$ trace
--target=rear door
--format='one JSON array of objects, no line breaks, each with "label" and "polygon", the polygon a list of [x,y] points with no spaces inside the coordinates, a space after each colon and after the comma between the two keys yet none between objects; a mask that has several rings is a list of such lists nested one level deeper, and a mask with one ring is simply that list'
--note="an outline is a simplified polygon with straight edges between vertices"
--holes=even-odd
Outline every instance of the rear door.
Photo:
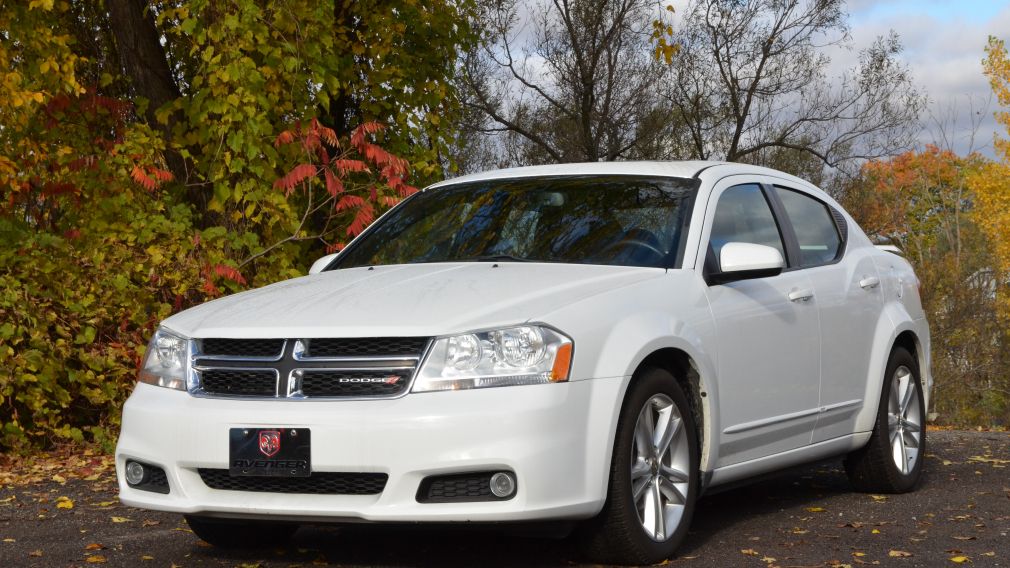
[{"label": "rear door", "polygon": [[[716,468],[802,447],[810,443],[818,412],[820,349],[817,303],[811,280],[805,271],[787,270],[776,276],[708,286],[707,293],[716,327],[719,422]],[[709,201],[702,238],[702,255],[708,271],[717,270],[720,250],[728,242],[755,243],[774,247],[788,257],[782,232],[771,207],[769,197],[757,178],[733,176],[716,185]]]},{"label": "rear door", "polygon": [[821,380],[820,399],[821,413],[814,432],[814,443],[854,433],[856,415],[863,407],[874,333],[882,307],[879,276],[871,255],[876,253],[870,246],[847,250],[847,222],[842,214],[816,197],[799,189],[781,184],[774,186],[774,192],[791,223],[799,249],[799,269],[810,277],[816,296],[820,319],[821,351]]}]

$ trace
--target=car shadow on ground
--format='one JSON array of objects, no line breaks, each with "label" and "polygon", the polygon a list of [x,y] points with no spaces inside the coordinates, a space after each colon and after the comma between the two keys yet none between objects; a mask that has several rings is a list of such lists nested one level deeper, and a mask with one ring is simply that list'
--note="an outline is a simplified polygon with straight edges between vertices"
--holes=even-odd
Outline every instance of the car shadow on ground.
[{"label": "car shadow on ground", "polygon": [[[403,525],[385,526],[365,525],[331,526],[303,526],[285,549],[232,551],[194,546],[191,558],[215,561],[320,564],[347,566],[428,566],[451,567],[494,566],[569,566],[581,564],[581,558],[574,538],[564,538],[565,526],[474,526],[444,525],[439,527]],[[781,472],[766,479],[706,496],[699,501],[690,532],[677,557],[687,560],[704,550],[719,546],[723,538],[736,537],[738,531],[760,533],[764,529],[764,538],[774,537],[762,519],[773,516],[781,520],[783,511],[795,511],[799,517],[834,497],[853,492],[839,461]],[[931,483],[928,466],[922,485]]]}]

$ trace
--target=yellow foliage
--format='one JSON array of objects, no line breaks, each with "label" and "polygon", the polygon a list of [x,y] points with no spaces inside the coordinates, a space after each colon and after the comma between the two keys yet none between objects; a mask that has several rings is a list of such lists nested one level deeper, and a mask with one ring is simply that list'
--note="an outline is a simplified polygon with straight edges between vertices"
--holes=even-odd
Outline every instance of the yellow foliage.
[{"label": "yellow foliage", "polygon": [[[1010,140],[997,135],[994,143],[1002,162],[989,164],[971,177],[969,181],[976,195],[975,214],[976,221],[988,237],[991,250],[997,264],[996,269],[1003,274],[1010,274]],[[986,50],[987,56],[983,63],[985,72],[1001,109],[995,113],[996,118],[1010,137],[1010,61],[1004,41],[991,36]],[[999,300],[1006,314],[1010,316],[1010,298],[1005,295]]]}]

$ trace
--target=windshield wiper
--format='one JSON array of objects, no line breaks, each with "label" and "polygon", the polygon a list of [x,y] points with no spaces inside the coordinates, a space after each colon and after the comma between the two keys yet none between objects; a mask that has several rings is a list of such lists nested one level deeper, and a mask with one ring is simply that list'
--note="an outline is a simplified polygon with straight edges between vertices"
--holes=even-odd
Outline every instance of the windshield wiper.
[{"label": "windshield wiper", "polygon": [[506,254],[496,254],[492,255],[484,255],[472,257],[464,259],[459,260],[465,262],[471,261],[482,262],[495,262],[499,261],[520,262],[533,262],[536,260],[527,258]]}]

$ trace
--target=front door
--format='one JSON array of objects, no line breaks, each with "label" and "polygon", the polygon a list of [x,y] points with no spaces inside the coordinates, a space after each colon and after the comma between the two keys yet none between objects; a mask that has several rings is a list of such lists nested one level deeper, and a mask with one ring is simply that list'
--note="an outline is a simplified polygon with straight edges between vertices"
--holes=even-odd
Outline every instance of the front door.
[{"label": "front door", "polygon": [[[820,345],[817,303],[812,283],[805,271],[787,269],[777,276],[739,281],[708,287],[708,295],[718,338],[717,371],[719,414],[717,468],[802,447],[810,444],[818,412],[820,369]],[[734,184],[725,182],[713,192],[706,216],[708,239],[706,267],[717,271],[720,249],[728,242],[753,243],[775,247],[787,257],[782,235],[762,186],[756,183]]]}]

